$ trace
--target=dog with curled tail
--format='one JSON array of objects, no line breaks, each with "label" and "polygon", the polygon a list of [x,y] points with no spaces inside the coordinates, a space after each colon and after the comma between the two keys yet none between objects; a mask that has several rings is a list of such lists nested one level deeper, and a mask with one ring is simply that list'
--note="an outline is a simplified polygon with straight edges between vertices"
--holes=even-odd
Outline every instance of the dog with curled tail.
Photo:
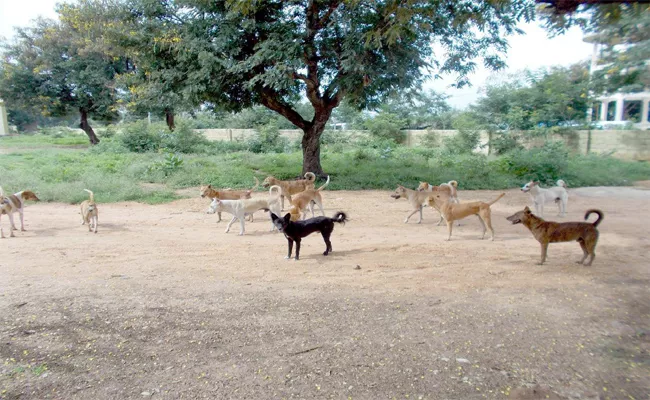
[{"label": "dog with curled tail", "polygon": [[89,193],[89,199],[82,202],[80,206],[81,210],[82,220],[82,225],[88,224],[89,233],[91,231],[97,234],[98,222],[98,208],[96,203],[94,199],[94,193],[87,189],[83,189]]}]

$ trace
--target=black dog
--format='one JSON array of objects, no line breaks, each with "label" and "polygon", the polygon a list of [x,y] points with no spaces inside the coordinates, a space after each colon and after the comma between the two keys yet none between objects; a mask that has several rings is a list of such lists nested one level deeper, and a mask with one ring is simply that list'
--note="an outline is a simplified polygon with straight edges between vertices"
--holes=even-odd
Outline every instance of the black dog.
[{"label": "black dog", "polygon": [[288,241],[288,254],[287,259],[291,258],[292,251],[294,240],[296,243],[296,252],[295,259],[299,261],[301,239],[317,231],[321,233],[326,245],[326,249],[323,255],[327,256],[332,250],[332,246],[330,240],[331,233],[333,232],[335,222],[344,224],[347,220],[347,215],[340,211],[335,214],[333,218],[322,216],[300,221],[292,222],[290,219],[291,214],[287,214],[282,218],[271,213],[271,217],[274,225],[284,234]]}]

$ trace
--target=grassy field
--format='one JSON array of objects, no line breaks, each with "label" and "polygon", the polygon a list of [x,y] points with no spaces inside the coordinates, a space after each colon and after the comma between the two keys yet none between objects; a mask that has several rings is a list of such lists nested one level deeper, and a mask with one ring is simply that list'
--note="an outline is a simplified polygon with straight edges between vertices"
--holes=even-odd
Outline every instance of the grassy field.
[{"label": "grassy field", "polygon": [[[23,135],[0,138],[0,183],[7,193],[31,187],[43,200],[76,203],[86,198],[84,187],[93,190],[100,202],[137,201],[153,204],[170,201],[179,197],[176,190],[210,183],[218,187],[247,188],[253,185],[255,176],[261,180],[270,174],[282,179],[291,179],[300,175],[302,156],[293,144],[283,153],[255,153],[241,150],[242,146],[219,143],[202,143],[200,150],[193,154],[172,153],[163,149],[140,153],[128,152],[117,137],[106,138],[97,146],[88,149],[86,136],[59,133],[55,135]],[[323,169],[332,176],[329,190],[394,189],[399,183],[414,188],[420,180],[436,183],[456,179],[462,189],[504,189],[520,186],[530,179],[538,179],[547,185],[562,177],[571,187],[630,185],[633,181],[650,179],[650,165],[646,162],[628,162],[609,157],[570,155],[561,144],[551,143],[543,148],[521,151],[498,158],[475,154],[452,154],[442,149],[408,148],[381,142],[352,145],[339,143],[324,144],[322,151]]]}]

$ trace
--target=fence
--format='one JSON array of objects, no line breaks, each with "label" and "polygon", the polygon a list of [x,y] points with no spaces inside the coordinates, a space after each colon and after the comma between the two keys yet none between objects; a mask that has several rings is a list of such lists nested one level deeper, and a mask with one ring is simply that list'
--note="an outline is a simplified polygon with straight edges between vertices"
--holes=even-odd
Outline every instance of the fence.
[{"label": "fence", "polygon": [[[650,161],[650,131],[632,130],[591,130],[591,153],[610,153],[615,157],[625,159]],[[203,129],[199,130],[210,140],[242,140],[254,134],[255,129]],[[422,138],[429,133],[435,134],[441,141],[445,138],[456,134],[456,130],[407,130],[405,145],[410,146],[418,146]],[[569,147],[580,153],[585,154],[587,150],[588,131],[577,131],[577,135],[568,138],[559,136],[553,138],[566,141]],[[296,140],[302,138],[302,130],[280,130],[280,134],[292,140]],[[487,153],[489,140],[488,132],[481,132],[480,137],[481,147],[479,151]],[[535,145],[545,139],[530,140],[529,145]],[[343,131],[353,133],[363,133],[354,131]]]}]

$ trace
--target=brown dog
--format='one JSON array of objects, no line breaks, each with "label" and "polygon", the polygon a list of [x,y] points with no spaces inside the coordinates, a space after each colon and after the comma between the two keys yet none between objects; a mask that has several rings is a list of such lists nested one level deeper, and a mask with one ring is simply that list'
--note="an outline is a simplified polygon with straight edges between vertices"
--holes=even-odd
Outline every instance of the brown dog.
[{"label": "brown dog", "polygon": [[471,215],[477,215],[483,228],[483,232],[482,239],[484,239],[487,227],[491,234],[491,240],[494,240],[494,231],[491,224],[491,211],[490,206],[495,203],[503,197],[506,193],[503,193],[494,200],[490,202],[484,202],[480,201],[465,203],[454,203],[450,201],[450,198],[440,194],[433,195],[429,200],[429,205],[440,210],[447,224],[449,235],[447,241],[451,240],[452,229],[454,220],[459,220]]},{"label": "brown dog", "polygon": [[[549,243],[558,242],[577,241],[580,245],[583,251],[583,258],[576,263],[590,266],[595,258],[595,248],[600,234],[596,228],[603,219],[603,214],[600,210],[592,209],[587,211],[584,218],[587,220],[590,214],[594,213],[598,215],[598,219],[592,223],[584,222],[571,222],[561,223],[546,221],[539,217],[535,216],[527,206],[522,210],[506,218],[514,224],[521,223],[529,229],[535,238],[541,245],[541,266],[546,260],[548,247]],[[590,261],[586,264],[583,262],[590,256]]]},{"label": "brown dog", "polygon": [[[207,197],[211,199],[229,200],[250,199],[251,197],[251,193],[257,189],[259,185],[259,181],[256,176],[254,178],[256,183],[254,187],[249,190],[238,190],[228,189],[216,190],[210,185],[200,187],[200,194],[203,199]],[[222,221],[221,216],[221,212],[218,212],[218,222]],[[253,221],[253,217],[251,213],[249,216],[251,222]]]},{"label": "brown dog", "polygon": [[318,205],[323,215],[325,215],[322,204],[322,198],[320,191],[326,187],[329,183],[330,179],[328,175],[326,183],[317,189],[311,188],[297,194],[291,199],[291,205],[289,213],[291,214],[291,221],[299,221],[301,218],[305,220],[307,212],[306,209],[308,206],[312,214],[312,218],[314,217],[313,204],[314,203]]},{"label": "brown dog", "polygon": [[[449,197],[450,201],[454,203],[459,203],[457,195],[457,189],[458,185],[457,181],[453,180],[447,183],[443,183],[438,186],[433,186],[426,182],[421,182],[416,190],[421,191],[435,193],[440,193]],[[440,214],[440,219],[437,225],[441,224],[444,218],[441,212]],[[457,225],[460,226],[460,222],[458,220]],[[440,212],[440,210],[436,208],[437,211]],[[435,202],[434,205],[435,208]]]},{"label": "brown dog", "polygon": [[[10,236],[14,237],[13,231],[17,230],[13,218],[13,213],[18,212],[20,217],[21,227],[21,231],[25,231],[24,224],[24,202],[28,200],[39,201],[41,200],[31,191],[27,190],[8,195],[4,195],[2,188],[0,186],[0,216],[4,214],[8,215],[10,222]],[[4,238],[4,236],[0,231],[0,236]]]},{"label": "brown dog", "polygon": [[82,218],[82,225],[88,224],[89,232],[94,230],[94,233],[97,233],[98,221],[98,209],[94,199],[94,193],[87,189],[83,190],[89,193],[89,199],[82,202],[80,206]]},{"label": "brown dog", "polygon": [[269,187],[275,185],[280,186],[281,190],[281,205],[283,211],[284,209],[284,198],[286,197],[290,204],[291,202],[291,196],[304,191],[310,188],[314,188],[314,183],[316,178],[315,174],[311,172],[307,172],[303,179],[288,181],[279,180],[272,176],[268,176],[261,184],[265,187]]},{"label": "brown dog", "polygon": [[418,212],[419,212],[419,219],[417,223],[421,223],[422,219],[423,205],[434,193],[409,189],[399,184],[395,192],[391,196],[392,198],[397,199],[403,197],[407,199],[412,207],[413,211],[405,218],[404,223],[408,223],[411,216]]}]

